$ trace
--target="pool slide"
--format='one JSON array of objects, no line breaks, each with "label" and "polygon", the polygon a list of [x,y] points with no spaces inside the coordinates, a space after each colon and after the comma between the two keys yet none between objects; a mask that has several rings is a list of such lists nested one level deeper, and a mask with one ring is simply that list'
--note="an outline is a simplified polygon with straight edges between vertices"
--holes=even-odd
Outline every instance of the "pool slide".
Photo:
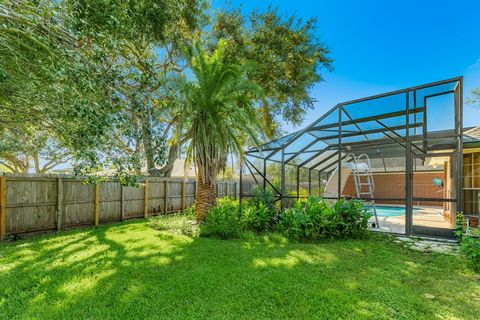
[{"label": "pool slide", "polygon": [[[353,169],[362,172],[366,172],[368,169],[368,165],[365,163],[356,163],[358,164],[350,163],[343,163],[341,171],[341,193],[342,193],[350,175],[351,175]],[[338,198],[338,179],[339,181],[338,166],[329,178],[325,187],[324,194],[323,196],[327,198]]]},{"label": "pool slide", "polygon": [[[328,180],[326,185],[325,188],[323,196],[327,198],[337,198],[338,196],[338,181],[339,179],[338,168],[336,168]],[[342,165],[341,174],[341,192],[342,192],[346,184],[349,177],[352,172],[352,168],[349,166]]]}]

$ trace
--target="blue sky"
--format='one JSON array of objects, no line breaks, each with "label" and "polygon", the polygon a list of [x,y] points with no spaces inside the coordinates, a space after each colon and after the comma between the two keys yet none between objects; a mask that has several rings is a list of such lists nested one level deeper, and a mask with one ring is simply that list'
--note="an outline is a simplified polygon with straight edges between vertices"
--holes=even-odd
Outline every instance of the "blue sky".
[{"label": "blue sky", "polygon": [[[465,95],[467,96],[472,87],[480,86],[480,0],[410,0],[394,1],[352,0],[318,1],[245,0],[234,2],[234,6],[241,5],[243,12],[247,13],[254,9],[263,9],[271,5],[278,8],[280,13],[286,15],[294,14],[303,18],[318,17],[318,36],[330,49],[334,64],[333,72],[322,72],[325,81],[315,86],[310,94],[317,100],[315,109],[308,112],[304,125],[309,123],[339,102],[402,88],[463,75],[465,82]],[[469,106],[464,106],[465,126],[480,125],[480,110]],[[225,7],[225,1],[213,0],[213,8]],[[286,131],[291,131],[295,128],[286,126]]]}]

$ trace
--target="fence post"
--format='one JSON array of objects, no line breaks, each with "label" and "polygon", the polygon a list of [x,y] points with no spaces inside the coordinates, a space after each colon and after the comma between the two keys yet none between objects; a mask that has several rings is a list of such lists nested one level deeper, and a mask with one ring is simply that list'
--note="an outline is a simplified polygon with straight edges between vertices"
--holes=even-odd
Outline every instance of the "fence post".
[{"label": "fence post", "polygon": [[145,179],[144,196],[144,218],[147,218],[148,216],[148,189],[149,183],[148,185],[148,180]]},{"label": "fence post", "polygon": [[165,180],[164,201],[164,212],[166,215],[168,208],[168,184],[169,186],[168,180]]},{"label": "fence post", "polygon": [[63,204],[62,206],[63,200],[63,181],[61,178],[57,178],[57,226],[57,231],[59,231],[61,230],[62,222],[62,218]]},{"label": "fence post", "polygon": [[125,218],[125,187],[122,185],[120,185],[121,189],[121,220],[122,222]]},{"label": "fence post", "polygon": [[226,192],[225,190],[226,194],[226,197],[230,198],[229,191],[229,183],[227,180],[226,185]]},{"label": "fence post", "polygon": [[94,210],[94,223],[96,227],[99,223],[100,207],[100,186],[97,182],[97,184],[95,184],[95,191]]},{"label": "fence post", "polygon": [[1,176],[0,179],[0,241],[4,240],[6,236],[6,176]]},{"label": "fence post", "polygon": [[181,194],[181,207],[182,211],[184,211],[186,206],[186,183],[185,179],[183,179],[181,189],[182,187]]}]

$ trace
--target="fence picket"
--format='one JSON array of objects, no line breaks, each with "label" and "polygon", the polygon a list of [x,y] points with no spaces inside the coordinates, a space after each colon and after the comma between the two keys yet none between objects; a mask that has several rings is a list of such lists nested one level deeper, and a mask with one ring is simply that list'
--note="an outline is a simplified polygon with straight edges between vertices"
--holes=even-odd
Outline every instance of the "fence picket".
[{"label": "fence picket", "polygon": [[[74,227],[91,225],[134,218],[140,218],[163,213],[175,212],[184,210],[193,203],[196,195],[196,181],[182,179],[149,177],[145,181],[144,190],[133,187],[121,186],[118,181],[114,180],[93,186],[84,183],[83,179],[77,177],[65,175],[30,175],[6,174],[0,177],[0,239],[20,234],[68,229]],[[230,182],[218,181],[216,191],[221,195],[238,198],[238,182]],[[8,200],[7,197],[7,180],[8,182]],[[121,212],[111,212],[117,209]]]}]

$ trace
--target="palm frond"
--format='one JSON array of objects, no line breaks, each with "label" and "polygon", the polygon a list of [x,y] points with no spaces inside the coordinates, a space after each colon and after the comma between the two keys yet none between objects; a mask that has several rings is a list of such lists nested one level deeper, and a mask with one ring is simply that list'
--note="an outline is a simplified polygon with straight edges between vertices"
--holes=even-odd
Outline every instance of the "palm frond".
[{"label": "palm frond", "polygon": [[260,124],[257,119],[253,102],[261,93],[257,86],[246,78],[246,71],[241,66],[225,63],[224,48],[221,42],[211,55],[206,52],[198,41],[188,52],[188,58],[192,67],[192,71],[195,78],[182,84],[183,103],[178,115],[181,134],[187,138],[187,161],[195,162],[203,177],[205,183],[215,183],[217,172],[224,166],[226,157],[230,152],[243,157],[243,151],[247,138],[257,142],[263,134]]}]

